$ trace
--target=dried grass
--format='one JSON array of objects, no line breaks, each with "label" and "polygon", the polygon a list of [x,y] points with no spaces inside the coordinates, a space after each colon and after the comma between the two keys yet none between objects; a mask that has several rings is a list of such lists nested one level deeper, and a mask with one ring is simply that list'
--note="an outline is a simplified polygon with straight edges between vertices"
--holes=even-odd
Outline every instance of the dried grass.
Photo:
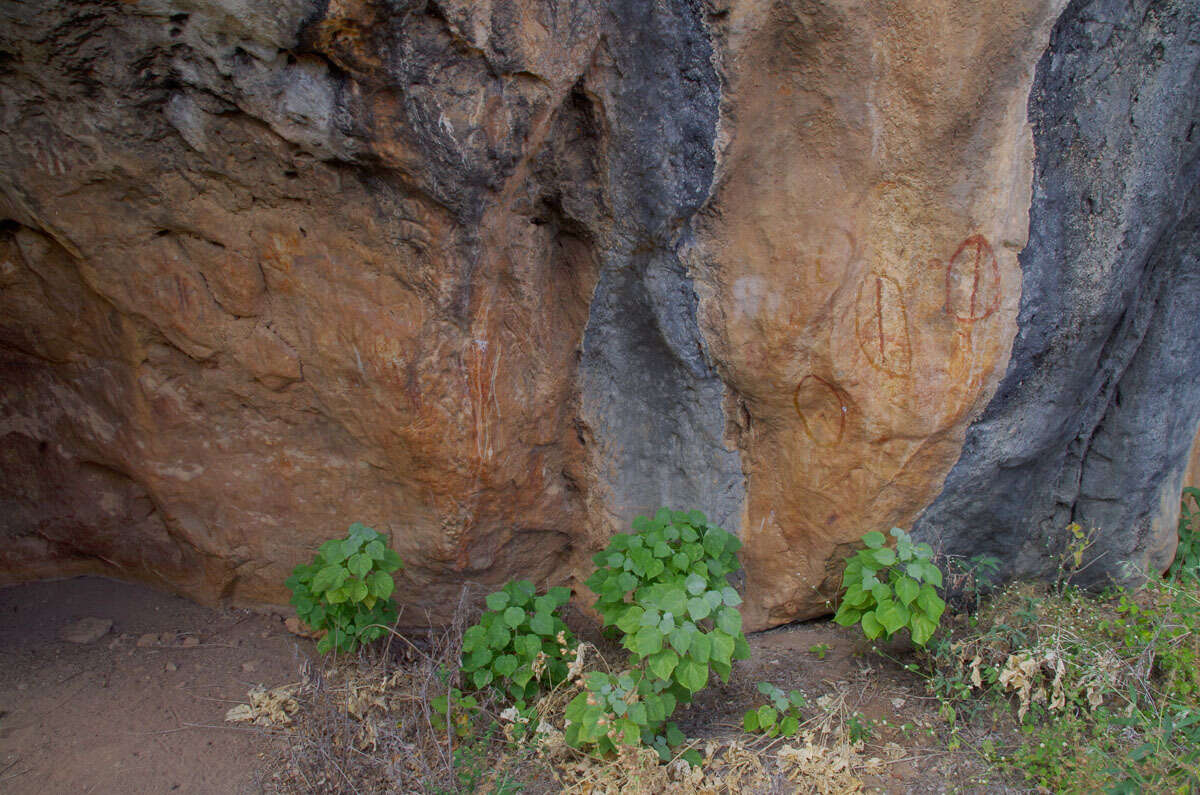
[{"label": "dried grass", "polygon": [[[380,647],[362,649],[356,656],[335,658],[322,667],[306,661],[302,666],[302,683],[293,691],[297,705],[283,758],[277,760],[269,780],[274,791],[296,793],[455,792],[462,790],[460,741],[450,726],[438,730],[430,704],[454,686],[463,629],[473,617],[470,588],[464,588],[453,623],[442,630],[427,630],[424,642],[416,643],[394,629],[388,642]],[[495,705],[483,704],[486,711]]]}]

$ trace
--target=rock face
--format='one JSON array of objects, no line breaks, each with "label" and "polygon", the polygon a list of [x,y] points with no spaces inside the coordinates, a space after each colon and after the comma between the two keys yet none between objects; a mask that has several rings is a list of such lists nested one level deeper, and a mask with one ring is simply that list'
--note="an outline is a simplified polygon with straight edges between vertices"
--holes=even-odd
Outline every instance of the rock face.
[{"label": "rock face", "polygon": [[1174,555],[1179,498],[1200,413],[1200,321],[1200,126],[1200,6],[1187,2],[1076,2],[1062,15],[1041,64],[1030,104],[1037,152],[1029,244],[1019,257],[1024,284],[1016,338],[1008,370],[988,408],[969,431],[966,446],[936,502],[922,515],[918,531],[945,539],[947,551],[966,555],[989,554],[1001,559],[1008,575],[1049,574],[1066,546],[1063,528],[1072,521],[1098,533],[1081,581],[1130,578],[1169,565]]},{"label": "rock face", "polygon": [[155,580],[202,598],[281,600],[283,576],[319,542],[357,520],[382,528],[411,566],[399,584],[402,601],[443,612],[463,579],[525,571],[535,579],[562,578],[573,538],[586,527],[586,452],[579,441],[576,360],[600,263],[590,230],[603,210],[597,165],[602,120],[579,80],[594,62],[601,19],[591,10],[453,7],[397,9],[387,4],[149,4],[121,6],[7,6],[4,34],[4,363],[5,570],[9,577],[92,569]]},{"label": "rock face", "polygon": [[1032,143],[1025,108],[1036,63],[1059,8],[1054,2],[1031,2],[981,13],[978,3],[833,4],[746,4],[732,9],[722,30],[729,89],[722,126],[726,133],[721,176],[701,221],[703,251],[693,263],[710,343],[736,405],[729,410],[748,479],[743,529],[749,596],[743,609],[758,627],[821,610],[840,584],[839,564],[863,531],[906,524],[933,499],[959,452],[971,415],[982,409],[1004,369],[1015,329],[1021,280],[1017,257],[1026,240]]},{"label": "rock face", "polygon": [[1163,563],[1188,450],[1200,419],[1192,358],[1200,331],[1187,312],[1196,286],[1197,9],[1185,0],[1127,5],[1031,0],[989,9],[969,0],[869,2],[459,0],[142,0],[133,3],[3,4],[0,16],[0,582],[88,571],[151,581],[204,600],[285,601],[282,579],[321,542],[358,520],[388,533],[406,563],[397,595],[415,621],[447,618],[463,581],[579,583],[592,552],[634,516],[662,505],[702,509],[745,540],[747,627],[758,628],[822,612],[839,581],[837,564],[864,531],[920,521],[919,530],[952,552],[994,550],[1016,575],[1043,572],[1037,546],[1073,518],[1102,526],[1107,574],[1121,561]]}]

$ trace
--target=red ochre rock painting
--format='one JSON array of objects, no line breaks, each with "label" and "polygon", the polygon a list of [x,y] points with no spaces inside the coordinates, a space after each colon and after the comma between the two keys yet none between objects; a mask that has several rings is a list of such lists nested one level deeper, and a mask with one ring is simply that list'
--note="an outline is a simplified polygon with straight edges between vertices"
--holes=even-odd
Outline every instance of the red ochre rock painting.
[{"label": "red ochre rock painting", "polygon": [[997,308],[1001,297],[999,268],[994,251],[984,236],[976,234],[965,239],[950,260],[946,270],[946,294],[945,311],[962,321],[972,323],[990,316]]},{"label": "red ochre rock painting", "polygon": [[856,304],[856,335],[861,348],[871,364],[886,373],[896,376],[906,376],[911,372],[912,360],[911,347],[907,325],[906,310],[898,283],[893,278],[873,271],[860,286]]},{"label": "red ochre rock painting", "polygon": [[799,382],[794,394],[794,404],[804,432],[815,444],[825,447],[834,446],[842,440],[846,425],[847,397],[843,391],[828,381],[816,375],[808,375]]}]

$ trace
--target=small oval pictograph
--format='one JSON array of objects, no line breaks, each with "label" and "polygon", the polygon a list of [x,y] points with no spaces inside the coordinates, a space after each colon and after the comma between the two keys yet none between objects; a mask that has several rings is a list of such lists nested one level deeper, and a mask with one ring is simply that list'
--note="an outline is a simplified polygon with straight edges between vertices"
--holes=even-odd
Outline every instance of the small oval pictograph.
[{"label": "small oval pictograph", "polygon": [[845,432],[848,408],[848,396],[841,390],[830,382],[818,376],[810,374],[800,381],[794,393],[794,404],[805,434],[816,444],[823,447],[831,447],[841,442]]},{"label": "small oval pictograph", "polygon": [[964,240],[950,260],[946,270],[946,292],[945,311],[962,321],[972,323],[990,316],[998,307],[1001,296],[999,267],[992,247],[983,235],[975,234]]},{"label": "small oval pictograph", "polygon": [[899,285],[893,278],[873,271],[860,285],[856,306],[856,333],[859,344],[870,363],[877,368],[891,375],[904,376],[911,372],[912,360],[911,347],[907,325],[906,309]]}]

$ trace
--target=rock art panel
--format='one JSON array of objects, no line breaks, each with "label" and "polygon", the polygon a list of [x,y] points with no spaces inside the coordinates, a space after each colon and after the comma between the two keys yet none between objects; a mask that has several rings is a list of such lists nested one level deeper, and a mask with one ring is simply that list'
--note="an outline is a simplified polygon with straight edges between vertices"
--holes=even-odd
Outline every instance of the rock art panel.
[{"label": "rock art panel", "polygon": [[946,268],[946,312],[964,323],[974,323],[990,316],[997,308],[1001,299],[1001,286],[1000,273],[995,254],[986,238],[981,235],[972,235],[964,241],[950,258]]},{"label": "rock art panel", "polygon": [[[0,407],[5,549],[0,581],[82,570],[148,581],[206,600],[286,601],[282,580],[321,541],[359,520],[386,532],[409,566],[397,586],[401,600],[438,620],[466,579],[503,579],[521,571],[537,580],[569,581],[570,527],[584,527],[585,457],[577,431],[575,367],[597,269],[597,236],[562,209],[599,190],[592,168],[598,129],[580,115],[581,83],[599,39],[598,17],[591,8],[465,7],[446,17],[371,2],[252,4],[234,17],[220,3],[144,4],[5,7],[0,37],[6,68],[0,79],[0,247],[4,254],[0,359],[6,373]],[[468,46],[462,30],[491,31]]]},{"label": "rock art panel", "polygon": [[[147,0],[119,3],[8,3],[0,14],[0,582],[84,571],[149,581],[205,600],[284,602],[283,578],[321,542],[358,520],[384,531],[408,564],[396,592],[418,621],[446,619],[462,584],[527,577],[543,584],[580,584],[592,553],[635,514],[664,504],[704,510],[744,540],[746,628],[756,629],[824,612],[842,558],[864,531],[908,524],[945,489],[920,526],[929,539],[976,544],[963,516],[998,539],[1022,536],[1019,527],[981,522],[962,503],[1051,527],[1070,514],[1135,527],[1106,546],[1113,559],[1160,561],[1169,510],[1114,511],[1114,481],[1122,480],[1144,505],[1163,505],[1178,482],[1170,440],[1195,437],[1192,386],[1154,372],[1200,372],[1184,355],[1195,235],[1189,194],[1196,10],[1181,0],[1142,1],[1126,8],[1072,0],[1035,84],[1034,72],[1066,0],[1028,0],[991,8],[967,0],[654,2],[240,2]],[[1022,571],[1038,571],[1029,538],[996,549]],[[1023,515],[989,488],[1025,494],[1034,481],[1042,488]],[[1073,79],[1105,99],[1089,111]],[[1084,406],[1068,418],[1048,408]]]},{"label": "rock art panel", "polygon": [[829,381],[815,375],[808,375],[803,378],[795,391],[793,400],[804,434],[815,444],[821,447],[833,447],[840,443],[845,435],[848,410],[848,396]]},{"label": "rock art panel", "polygon": [[[825,567],[838,548],[868,531],[910,524],[954,463],[970,420],[986,403],[1003,373],[1016,326],[1021,282],[1017,256],[1025,241],[1033,148],[1025,108],[1036,63],[1063,2],[1029,2],[1002,12],[971,3],[801,4],[749,1],[729,3],[729,13],[714,23],[729,87],[723,101],[721,152],[710,211],[701,215],[700,248],[692,260],[705,332],[729,388],[738,395],[737,441],[748,476],[745,514],[748,623],[757,627],[824,612],[831,580]],[[754,311],[729,311],[745,303],[738,286],[752,283],[789,297],[796,311],[778,311],[761,300]]]}]

